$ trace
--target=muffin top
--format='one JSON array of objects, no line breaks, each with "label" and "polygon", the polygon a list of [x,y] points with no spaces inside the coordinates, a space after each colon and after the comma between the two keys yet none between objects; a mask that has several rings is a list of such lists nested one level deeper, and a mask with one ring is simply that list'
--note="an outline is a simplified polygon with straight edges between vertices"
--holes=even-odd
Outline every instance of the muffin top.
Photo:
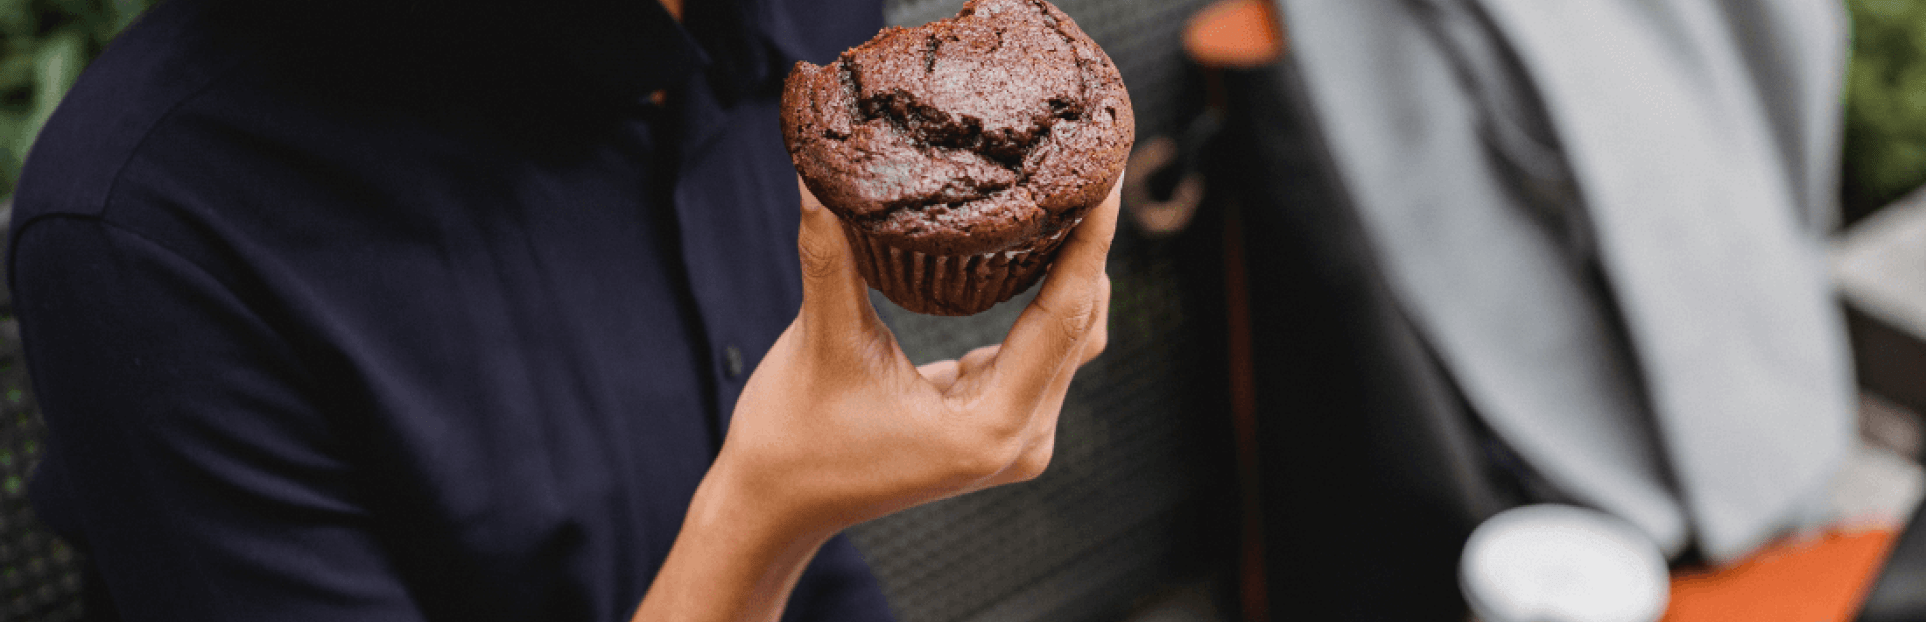
[{"label": "muffin top", "polygon": [[781,116],[785,140],[799,173],[815,196],[847,222],[895,246],[940,255],[970,255],[1009,249],[1073,223],[1103,199],[1120,174],[1134,137],[1134,117],[1120,76],[1109,58],[1062,12],[1044,0],[969,0],[957,16],[913,28],[889,28],[824,67],[799,62],[786,79]]}]

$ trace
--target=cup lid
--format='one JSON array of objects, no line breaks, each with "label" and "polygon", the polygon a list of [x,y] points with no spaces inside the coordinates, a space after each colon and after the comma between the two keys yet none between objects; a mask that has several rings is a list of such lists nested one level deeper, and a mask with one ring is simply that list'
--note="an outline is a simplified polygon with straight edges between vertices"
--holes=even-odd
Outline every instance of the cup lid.
[{"label": "cup lid", "polygon": [[1599,511],[1564,505],[1546,504],[1514,508],[1488,519],[1475,530],[1466,543],[1460,562],[1460,586],[1474,612],[1486,622],[1654,622],[1659,620],[1669,599],[1669,577],[1663,556],[1648,536],[1625,521]]}]

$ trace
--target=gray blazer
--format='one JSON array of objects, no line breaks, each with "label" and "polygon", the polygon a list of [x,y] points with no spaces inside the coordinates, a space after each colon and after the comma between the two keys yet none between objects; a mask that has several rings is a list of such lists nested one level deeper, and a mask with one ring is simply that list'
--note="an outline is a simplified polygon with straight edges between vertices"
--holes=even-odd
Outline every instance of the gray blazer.
[{"label": "gray blazer", "polygon": [[1731,560],[1812,516],[1853,435],[1851,374],[1842,329],[1823,270],[1820,239],[1832,213],[1846,24],[1841,6],[1824,0],[1279,0],[1313,107],[1395,296],[1486,425],[1554,487],[1574,499],[1614,513],[1639,526],[1670,554],[1694,543],[1713,561]]}]

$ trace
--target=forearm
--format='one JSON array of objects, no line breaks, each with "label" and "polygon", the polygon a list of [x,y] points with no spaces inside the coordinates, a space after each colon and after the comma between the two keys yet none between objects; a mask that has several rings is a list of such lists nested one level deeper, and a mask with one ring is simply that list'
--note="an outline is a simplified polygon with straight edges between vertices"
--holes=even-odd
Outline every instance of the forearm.
[{"label": "forearm", "polygon": [[803,529],[749,496],[713,470],[697,491],[672,549],[633,618],[638,622],[674,621],[679,622],[772,622],[777,619],[807,564],[833,533]]}]

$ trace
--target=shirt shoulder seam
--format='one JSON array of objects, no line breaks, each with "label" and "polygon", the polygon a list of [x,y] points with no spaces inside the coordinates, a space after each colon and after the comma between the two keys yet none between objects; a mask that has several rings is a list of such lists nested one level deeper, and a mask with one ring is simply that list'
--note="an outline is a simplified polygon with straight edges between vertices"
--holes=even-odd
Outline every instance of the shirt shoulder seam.
[{"label": "shirt shoulder seam", "polygon": [[121,233],[144,242],[163,253],[191,266],[203,276],[232,295],[239,295],[227,281],[218,277],[214,272],[178,249],[138,229],[112,221],[99,215],[89,214],[56,212],[37,216],[22,225],[16,235],[14,245],[8,249],[8,281],[13,282],[14,256],[32,225],[51,220],[66,220],[90,223],[103,229]]},{"label": "shirt shoulder seam", "polygon": [[[231,61],[212,73],[203,84],[169,104],[166,109],[140,130],[141,135],[126,151],[110,176],[108,188],[101,196],[98,213],[104,222],[108,220],[107,215],[113,204],[121,183],[136,156],[144,150],[155,133],[175,117],[184,106],[199,99],[225,80],[234,71],[251,60],[252,55],[246,55]],[[42,214],[36,218],[53,214]]]},{"label": "shirt shoulder seam", "polygon": [[[130,227],[113,223],[108,215],[128,169],[136,156],[144,150],[155,132],[177,115],[184,106],[200,98],[226,79],[234,71],[249,61],[251,55],[235,59],[210,74],[204,83],[169,104],[165,110],[142,128],[140,137],[126,150],[108,178],[108,187],[101,195],[96,210],[52,210],[30,216],[25,221],[14,223],[7,235],[10,243],[6,245],[6,276],[9,287],[15,282],[14,266],[19,243],[30,228],[42,220],[58,217],[94,221],[137,236],[152,243],[185,260],[185,255]],[[195,264],[197,268],[213,276],[205,267]]]}]

